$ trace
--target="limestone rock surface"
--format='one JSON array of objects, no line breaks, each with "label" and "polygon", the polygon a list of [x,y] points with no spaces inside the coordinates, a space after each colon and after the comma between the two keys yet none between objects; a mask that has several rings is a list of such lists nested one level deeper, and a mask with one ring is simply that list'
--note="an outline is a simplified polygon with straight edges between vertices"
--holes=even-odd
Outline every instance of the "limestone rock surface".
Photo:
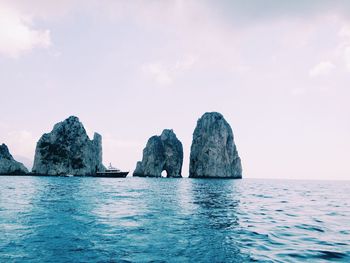
[{"label": "limestone rock surface", "polygon": [[230,126],[221,114],[216,112],[212,112],[208,113],[205,113],[198,121],[193,134],[193,139],[191,147],[190,160],[190,172],[189,177],[196,178],[242,178],[242,171],[241,160],[237,151],[232,130]]},{"label": "limestone rock surface", "polygon": [[138,162],[135,170],[132,176],[151,177],[161,177],[162,172],[166,171],[168,177],[182,177],[181,173],[183,161],[183,147],[181,142],[177,138],[173,130],[165,129],[160,136],[153,136],[149,139],[145,148],[143,151],[143,156],[142,161]]},{"label": "limestone rock surface", "polygon": [[5,144],[1,144],[3,145],[0,145],[0,174],[5,175],[19,175],[28,173],[28,169],[21,163],[16,161],[10,153],[8,148]]},{"label": "limestone rock surface", "polygon": [[37,174],[50,175],[61,175],[68,174],[84,176],[94,174],[98,171],[102,171],[105,169],[102,163],[102,137],[97,133],[94,134],[93,140],[90,140],[83,125],[76,116],[71,116],[64,121],[56,124],[51,132],[43,135],[39,140],[37,144],[35,153],[34,164],[32,172]]}]

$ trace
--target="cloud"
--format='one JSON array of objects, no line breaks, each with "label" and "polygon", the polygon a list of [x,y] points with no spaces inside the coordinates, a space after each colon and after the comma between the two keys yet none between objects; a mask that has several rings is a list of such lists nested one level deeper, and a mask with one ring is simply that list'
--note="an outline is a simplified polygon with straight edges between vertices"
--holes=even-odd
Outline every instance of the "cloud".
[{"label": "cloud", "polygon": [[186,71],[192,68],[196,61],[196,57],[192,55],[190,55],[181,60],[176,62],[175,66],[175,70],[178,71]]},{"label": "cloud", "polygon": [[328,75],[335,67],[336,66],[332,63],[328,61],[323,61],[313,67],[309,72],[309,74],[311,77],[315,77],[324,75]]},{"label": "cloud", "polygon": [[173,78],[170,75],[170,69],[158,62],[156,63],[150,63],[146,65],[143,66],[143,70],[145,73],[150,75],[153,80],[157,83],[161,85],[169,85],[173,82]]},{"label": "cloud", "polygon": [[176,61],[173,65],[166,65],[163,63],[157,62],[146,64],[143,67],[143,71],[148,75],[157,83],[160,85],[165,86],[172,84],[177,77],[187,71],[191,69],[194,65],[196,61],[196,57],[192,55],[189,55],[180,60]]},{"label": "cloud", "polygon": [[9,56],[7,57],[17,58],[25,52],[27,52],[35,48],[47,48],[51,45],[50,32],[49,30],[38,30],[33,28],[32,22],[32,18],[28,16],[22,14],[18,11],[12,8],[5,6],[0,5],[0,55]]}]

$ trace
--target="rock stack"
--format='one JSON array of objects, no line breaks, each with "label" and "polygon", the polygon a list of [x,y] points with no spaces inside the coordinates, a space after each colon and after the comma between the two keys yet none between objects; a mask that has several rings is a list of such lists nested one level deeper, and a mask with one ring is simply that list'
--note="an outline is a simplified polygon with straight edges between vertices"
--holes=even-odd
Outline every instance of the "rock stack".
[{"label": "rock stack", "polygon": [[161,172],[166,171],[168,177],[182,177],[181,173],[183,161],[183,149],[182,144],[177,138],[173,130],[165,129],[160,136],[153,136],[149,139],[145,148],[143,151],[143,157],[141,162],[138,162],[135,170],[132,176],[149,177],[161,177]]},{"label": "rock stack", "polygon": [[104,167],[102,163],[102,136],[96,133],[95,132],[93,140],[90,140],[83,125],[76,116],[72,116],[61,122],[56,124],[51,132],[43,135],[38,142],[36,148],[33,168],[32,172],[36,174],[47,175],[63,175],[68,174],[84,176],[94,174],[98,171],[103,171]]},{"label": "rock stack", "polygon": [[0,145],[0,174],[5,175],[20,175],[27,174],[28,172],[27,168],[21,163],[16,161],[10,153],[8,148],[5,144],[1,144],[3,145]]},{"label": "rock stack", "polygon": [[230,126],[221,114],[216,112],[209,113],[205,113],[198,121],[193,134],[193,139],[191,147],[190,160],[190,170],[189,177],[196,178],[242,178],[242,170],[241,161],[237,151],[232,130]]}]

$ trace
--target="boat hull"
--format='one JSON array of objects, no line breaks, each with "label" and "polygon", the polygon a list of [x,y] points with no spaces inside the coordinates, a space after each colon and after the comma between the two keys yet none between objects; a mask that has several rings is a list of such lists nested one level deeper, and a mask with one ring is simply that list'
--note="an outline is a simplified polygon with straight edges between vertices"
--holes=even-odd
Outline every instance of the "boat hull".
[{"label": "boat hull", "polygon": [[118,178],[124,178],[130,173],[128,172],[98,172],[98,173],[93,175],[93,177],[101,177]]}]

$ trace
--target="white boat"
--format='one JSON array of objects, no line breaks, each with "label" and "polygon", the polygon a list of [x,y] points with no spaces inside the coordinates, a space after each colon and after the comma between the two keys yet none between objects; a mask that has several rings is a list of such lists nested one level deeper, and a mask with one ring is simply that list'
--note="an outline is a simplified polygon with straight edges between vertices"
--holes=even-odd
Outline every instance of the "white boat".
[{"label": "white boat", "polygon": [[98,172],[94,175],[92,176],[97,177],[108,177],[125,178],[128,174],[130,172],[122,172],[120,169],[113,167],[111,163],[110,163],[107,169],[103,172]]}]

